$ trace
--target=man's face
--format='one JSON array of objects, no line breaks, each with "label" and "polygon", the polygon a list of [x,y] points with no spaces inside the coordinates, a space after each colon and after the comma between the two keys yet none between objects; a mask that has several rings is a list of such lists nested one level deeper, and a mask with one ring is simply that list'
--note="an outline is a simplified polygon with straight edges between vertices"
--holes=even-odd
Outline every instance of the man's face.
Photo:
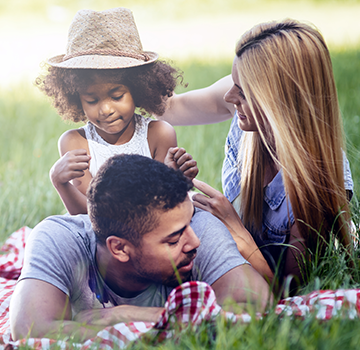
[{"label": "man's face", "polygon": [[177,273],[180,277],[182,282],[188,280],[191,274],[194,259],[196,255],[196,250],[201,243],[190,226],[194,208],[188,196],[185,201],[173,209],[166,212],[159,211],[155,215],[159,215],[159,225],[153,230],[147,233],[143,237],[141,247],[135,249],[131,257],[134,269],[132,278],[138,282],[149,283],[155,282],[174,287],[179,284]]}]

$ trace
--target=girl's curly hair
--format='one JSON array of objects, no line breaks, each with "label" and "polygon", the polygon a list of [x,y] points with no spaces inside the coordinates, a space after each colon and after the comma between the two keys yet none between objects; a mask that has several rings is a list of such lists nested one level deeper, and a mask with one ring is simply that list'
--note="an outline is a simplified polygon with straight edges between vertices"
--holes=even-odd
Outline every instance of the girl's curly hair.
[{"label": "girl's curly hair", "polygon": [[88,86],[94,83],[96,79],[100,79],[109,83],[121,84],[127,87],[130,91],[136,107],[140,108],[150,114],[162,115],[166,107],[166,99],[171,96],[179,80],[181,85],[183,79],[182,72],[162,61],[157,61],[153,63],[136,67],[116,69],[67,69],[49,66],[45,75],[37,77],[35,84],[40,90],[53,99],[53,105],[64,120],[70,120],[75,122],[86,121],[78,92],[86,90]]}]

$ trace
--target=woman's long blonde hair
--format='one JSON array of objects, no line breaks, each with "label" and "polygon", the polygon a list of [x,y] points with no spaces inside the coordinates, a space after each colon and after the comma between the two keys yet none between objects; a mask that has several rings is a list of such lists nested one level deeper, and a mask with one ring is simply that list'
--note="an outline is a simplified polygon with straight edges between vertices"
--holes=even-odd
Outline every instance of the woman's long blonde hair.
[{"label": "woman's long blonde hair", "polygon": [[[270,157],[283,170],[283,180],[286,193],[290,201],[297,225],[309,248],[318,247],[316,230],[327,241],[331,230],[346,247],[350,243],[347,223],[349,215],[344,183],[343,162],[343,130],[337,95],[329,52],[322,36],[317,30],[308,25],[292,20],[285,20],[280,22],[272,22],[258,25],[243,35],[236,47],[240,85],[249,104],[259,131],[258,133],[246,133],[241,152],[241,215],[246,225],[261,228],[263,199],[263,185],[266,159]],[[260,122],[254,111],[259,111]]]}]

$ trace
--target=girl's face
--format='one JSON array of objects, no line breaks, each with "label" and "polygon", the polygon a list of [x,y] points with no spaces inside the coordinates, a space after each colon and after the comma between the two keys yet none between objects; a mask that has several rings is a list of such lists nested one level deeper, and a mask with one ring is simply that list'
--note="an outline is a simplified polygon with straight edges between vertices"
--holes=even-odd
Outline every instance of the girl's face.
[{"label": "girl's face", "polygon": [[[248,132],[257,132],[258,130],[257,126],[249,105],[245,97],[242,89],[240,85],[240,81],[238,73],[238,68],[239,60],[236,56],[233,63],[232,72],[232,77],[234,84],[230,89],[225,95],[224,98],[226,102],[234,104],[234,105],[238,119],[238,124],[241,129]],[[261,113],[257,113],[256,116],[259,120],[260,114]]]},{"label": "girl's face", "polygon": [[98,79],[84,91],[79,93],[81,102],[85,115],[89,121],[95,125],[100,136],[106,141],[110,143],[116,143],[118,138],[124,134],[123,140],[128,133],[131,139],[134,130],[133,125],[129,128],[130,124],[133,119],[135,108],[135,104],[128,88],[124,85],[104,82]]}]

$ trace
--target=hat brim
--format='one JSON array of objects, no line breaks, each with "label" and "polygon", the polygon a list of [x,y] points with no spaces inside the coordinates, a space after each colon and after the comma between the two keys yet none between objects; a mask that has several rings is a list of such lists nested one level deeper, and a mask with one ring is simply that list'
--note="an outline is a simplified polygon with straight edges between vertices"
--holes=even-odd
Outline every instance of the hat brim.
[{"label": "hat brim", "polygon": [[159,57],[157,53],[153,52],[145,51],[145,53],[151,58],[147,61],[139,60],[134,58],[118,56],[94,55],[86,55],[74,57],[65,61],[63,59],[65,55],[61,55],[48,59],[47,63],[55,67],[63,68],[94,69],[117,69],[121,68],[134,67],[149,64],[156,61]]}]

